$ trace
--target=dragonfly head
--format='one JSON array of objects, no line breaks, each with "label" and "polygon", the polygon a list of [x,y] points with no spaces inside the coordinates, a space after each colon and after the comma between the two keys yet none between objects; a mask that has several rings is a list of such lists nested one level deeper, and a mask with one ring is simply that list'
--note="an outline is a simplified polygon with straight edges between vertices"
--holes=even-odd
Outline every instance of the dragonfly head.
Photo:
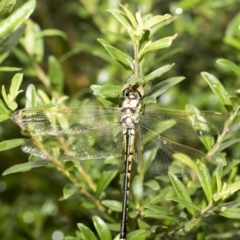
[{"label": "dragonfly head", "polygon": [[128,83],[126,85],[125,83],[122,89],[123,95],[126,99],[139,99],[143,97],[144,93],[144,89],[142,85],[132,85]]}]

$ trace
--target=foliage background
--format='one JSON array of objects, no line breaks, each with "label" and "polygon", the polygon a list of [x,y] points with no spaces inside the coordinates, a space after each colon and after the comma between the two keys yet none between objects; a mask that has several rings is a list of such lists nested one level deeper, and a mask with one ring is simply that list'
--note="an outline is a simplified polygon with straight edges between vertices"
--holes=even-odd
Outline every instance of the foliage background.
[{"label": "foliage background", "polygon": [[[240,32],[233,31],[234,19],[239,22],[239,0],[193,1],[147,1],[135,0],[128,3],[130,11],[135,12],[140,9],[143,14],[153,13],[153,15],[171,13],[175,19],[159,30],[155,37],[159,38],[177,33],[178,37],[170,47],[160,51],[146,59],[144,69],[146,73],[159,66],[175,63],[174,67],[163,77],[154,81],[158,82],[168,77],[179,76],[185,76],[186,80],[170,89],[159,98],[160,106],[175,109],[184,109],[186,103],[191,103],[203,110],[217,110],[224,111],[222,105],[218,102],[207,84],[200,75],[200,71],[206,71],[217,76],[230,94],[235,95],[239,87],[239,76],[226,69],[220,68],[216,64],[217,58],[225,58],[236,63],[240,61],[239,47],[231,40],[234,36],[239,38]],[[96,39],[100,37],[106,40],[119,49],[125,50],[127,41],[119,33],[118,22],[105,10],[109,8],[119,8],[118,1],[94,1],[74,0],[68,1],[54,0],[37,1],[37,6],[30,18],[39,25],[41,29],[60,29],[67,37],[61,34],[56,36],[52,30],[44,39],[44,56],[36,63],[44,73],[48,73],[48,59],[51,54],[61,61],[61,70],[56,77],[63,78],[62,93],[70,97],[70,106],[77,106],[78,102],[89,101],[98,102],[89,87],[93,84],[111,83],[121,86],[127,74],[120,66],[111,59]],[[93,226],[91,220],[87,218],[88,212],[80,207],[81,202],[74,198],[68,201],[57,201],[62,195],[62,190],[69,181],[54,168],[42,168],[28,172],[2,176],[0,181],[1,199],[0,224],[0,237],[5,240],[18,239],[57,239],[56,236],[74,236],[77,223],[83,222],[90,227]],[[38,90],[49,91],[39,78],[39,74],[34,67],[33,60],[26,54],[22,45],[17,44],[2,64],[4,66],[23,68],[24,80],[20,89],[25,89],[32,82]],[[0,152],[0,166],[1,172],[16,164],[27,162],[29,157],[18,148]],[[0,123],[0,141],[21,137],[20,129],[10,121]],[[2,71],[0,75],[0,83],[8,89],[10,85],[10,80],[15,73]],[[18,97],[19,108],[24,107],[24,93]],[[219,228],[230,219],[223,219],[217,223]],[[14,10],[22,5],[25,1],[17,1]],[[182,8],[183,12],[177,15],[178,6]],[[35,220],[29,223],[25,222],[31,219],[32,213]],[[56,86],[61,88],[61,84],[57,82]]]}]

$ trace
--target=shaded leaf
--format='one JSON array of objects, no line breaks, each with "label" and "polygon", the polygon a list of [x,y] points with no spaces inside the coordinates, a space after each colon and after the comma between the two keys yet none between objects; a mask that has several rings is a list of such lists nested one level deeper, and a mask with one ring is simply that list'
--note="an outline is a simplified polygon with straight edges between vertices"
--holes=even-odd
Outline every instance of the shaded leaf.
[{"label": "shaded leaf", "polygon": [[104,98],[115,98],[122,94],[122,86],[113,85],[107,84],[106,84],[102,86],[100,85],[92,85],[89,87],[93,90],[93,94],[96,95],[100,96]]},{"label": "shaded leaf", "polygon": [[132,185],[131,190],[133,194],[132,195],[134,199],[134,201],[136,205],[140,204],[141,200],[142,200],[144,191],[143,188],[143,183],[142,178],[138,175],[136,175],[133,180],[132,183]]},{"label": "shaded leaf", "polygon": [[[182,199],[182,203],[186,203],[184,205],[188,211],[191,215],[194,215],[196,208],[191,206],[195,204],[193,204],[190,196],[185,186],[175,174],[170,173],[168,174],[174,189],[177,195],[181,202]],[[190,204],[187,204],[188,203]]]},{"label": "shaded leaf", "polygon": [[114,47],[104,40],[99,38],[100,39],[97,39],[104,47],[113,58],[118,62],[127,70],[133,71],[133,59],[128,55],[118,49]]},{"label": "shaded leaf", "polygon": [[144,103],[142,104],[156,103],[156,98],[160,96],[163,93],[173,86],[177,84],[185,79],[185,77],[174,77],[163,81],[156,85],[154,87],[151,91],[152,92],[147,93],[143,98],[142,102]]},{"label": "shaded leaf", "polygon": [[180,203],[178,204],[181,204],[187,208],[193,209],[197,211],[200,211],[201,209],[192,203],[188,201],[185,201],[185,200],[178,197],[171,197],[167,199],[173,201]]},{"label": "shaded leaf", "polygon": [[97,188],[96,195],[99,196],[100,196],[100,195],[108,186],[112,180],[116,175],[119,172],[115,170],[111,170],[113,171],[104,171],[102,176],[99,180],[97,184]]},{"label": "shaded leaf", "polygon": [[146,82],[147,82],[155,78],[159,77],[163,74],[171,69],[174,65],[175,64],[170,64],[172,65],[166,65],[159,68],[155,70],[146,76],[144,78]]},{"label": "shaded leaf", "polygon": [[176,215],[171,214],[168,212],[167,212],[160,207],[155,205],[146,205],[145,208],[147,208],[143,211],[142,215],[145,217],[148,217],[156,219],[169,219],[173,220],[177,222],[180,220],[181,221],[185,219]]},{"label": "shaded leaf", "polygon": [[53,55],[49,56],[48,61],[49,70],[48,71],[48,76],[51,82],[53,89],[57,91],[60,94],[62,94],[64,83],[64,75],[61,66],[59,62]]}]

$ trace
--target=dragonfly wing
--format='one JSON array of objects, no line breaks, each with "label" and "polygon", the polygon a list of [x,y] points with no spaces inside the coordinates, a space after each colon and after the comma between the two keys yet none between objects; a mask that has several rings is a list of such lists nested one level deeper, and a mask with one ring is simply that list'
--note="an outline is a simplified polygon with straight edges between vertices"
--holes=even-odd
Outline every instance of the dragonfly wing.
[{"label": "dragonfly wing", "polygon": [[66,109],[56,108],[46,108],[48,109],[40,108],[24,109],[13,113],[12,120],[20,126],[24,130],[28,130],[32,135],[36,135],[40,136],[49,135],[56,136],[64,134],[81,134],[85,131],[89,129],[94,129],[96,130],[106,128],[107,126],[118,122],[121,114],[118,108],[87,107],[80,108],[70,108]]},{"label": "dragonfly wing", "polygon": [[153,131],[148,131],[148,135],[152,133],[152,139],[144,145],[143,154],[142,158],[141,163],[146,165],[149,167],[148,172],[152,175],[166,174],[169,172],[182,176],[186,175],[187,176],[194,174],[196,174],[197,161],[200,161],[205,164],[210,168],[214,168],[217,163],[216,159],[212,158],[209,156],[199,151],[189,147],[176,143],[165,138],[159,135],[156,135]]},{"label": "dragonfly wing", "polygon": [[163,121],[167,121],[174,120],[175,122],[172,127],[165,131],[164,131],[163,135],[169,138],[174,139],[174,138],[187,139],[197,138],[198,136],[211,135],[215,135],[221,133],[224,127],[225,122],[228,117],[227,115],[219,112],[197,112],[179,111],[157,108],[145,108],[140,119],[140,124],[154,131]]},{"label": "dragonfly wing", "polygon": [[22,146],[22,151],[32,154],[37,157],[49,160],[68,161],[78,161],[90,159],[103,159],[108,157],[121,156],[123,149],[123,140],[122,131],[120,126],[117,126],[113,128],[107,128],[96,131],[97,130],[92,130],[84,131],[80,134],[64,134],[56,136],[37,136],[30,139]]}]

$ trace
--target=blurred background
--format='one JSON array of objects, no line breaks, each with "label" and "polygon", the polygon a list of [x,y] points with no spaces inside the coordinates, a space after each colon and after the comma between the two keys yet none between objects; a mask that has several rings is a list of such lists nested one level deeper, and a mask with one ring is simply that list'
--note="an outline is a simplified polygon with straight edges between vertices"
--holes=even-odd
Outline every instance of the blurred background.
[{"label": "blurred background", "polygon": [[[119,8],[119,3],[128,5],[130,10],[134,13],[140,9],[142,15],[151,13],[155,15],[170,13],[174,17],[169,21],[164,23],[156,32],[153,40],[178,34],[177,38],[169,48],[148,55],[143,64],[144,75],[161,66],[174,63],[176,65],[170,71],[153,82],[159,82],[169,77],[180,76],[185,76],[186,80],[175,86],[165,93],[159,99],[160,107],[182,110],[188,102],[203,110],[212,110],[225,111],[200,74],[203,71],[211,73],[218,77],[230,95],[235,95],[239,88],[239,78],[232,72],[219,68],[216,64],[217,59],[224,58],[238,64],[240,60],[240,46],[233,40],[240,37],[240,32],[237,28],[240,22],[240,0],[190,0],[176,1],[146,0],[123,1],[71,0],[67,1],[59,0],[37,0],[37,6],[30,19],[38,25],[41,30],[56,29],[64,32],[60,34],[46,34],[42,47],[43,57],[36,61],[44,72],[48,72],[48,61],[50,56],[57,58],[61,64],[62,78],[61,93],[69,97],[70,106],[78,106],[78,102],[89,101],[97,101],[96,97],[92,95],[91,85],[110,83],[121,86],[128,74],[118,63],[114,62],[96,38],[103,38],[116,47],[124,51],[129,40],[113,16],[105,9],[114,8]],[[62,196],[62,188],[69,181],[54,168],[44,168],[23,173],[19,173],[0,177],[0,236],[3,240],[50,239],[59,240],[68,235],[74,235],[77,223],[85,220],[88,212],[78,214],[79,202],[74,200],[68,201],[58,201]],[[27,57],[26,51],[21,44],[17,44],[4,62],[4,65],[23,68],[24,78],[21,89],[25,90],[28,85],[32,83],[35,87],[48,93],[49,90],[37,76],[33,69],[31,58]],[[0,173],[13,165],[28,162],[28,155],[23,153],[19,148],[0,152]],[[17,128],[10,120],[0,123],[0,141],[21,137],[18,127]],[[9,87],[10,81],[14,74],[10,72],[0,72],[0,84]],[[24,107],[24,94],[22,93],[18,99],[19,109]],[[18,0],[15,9],[22,5],[25,1]]]}]

